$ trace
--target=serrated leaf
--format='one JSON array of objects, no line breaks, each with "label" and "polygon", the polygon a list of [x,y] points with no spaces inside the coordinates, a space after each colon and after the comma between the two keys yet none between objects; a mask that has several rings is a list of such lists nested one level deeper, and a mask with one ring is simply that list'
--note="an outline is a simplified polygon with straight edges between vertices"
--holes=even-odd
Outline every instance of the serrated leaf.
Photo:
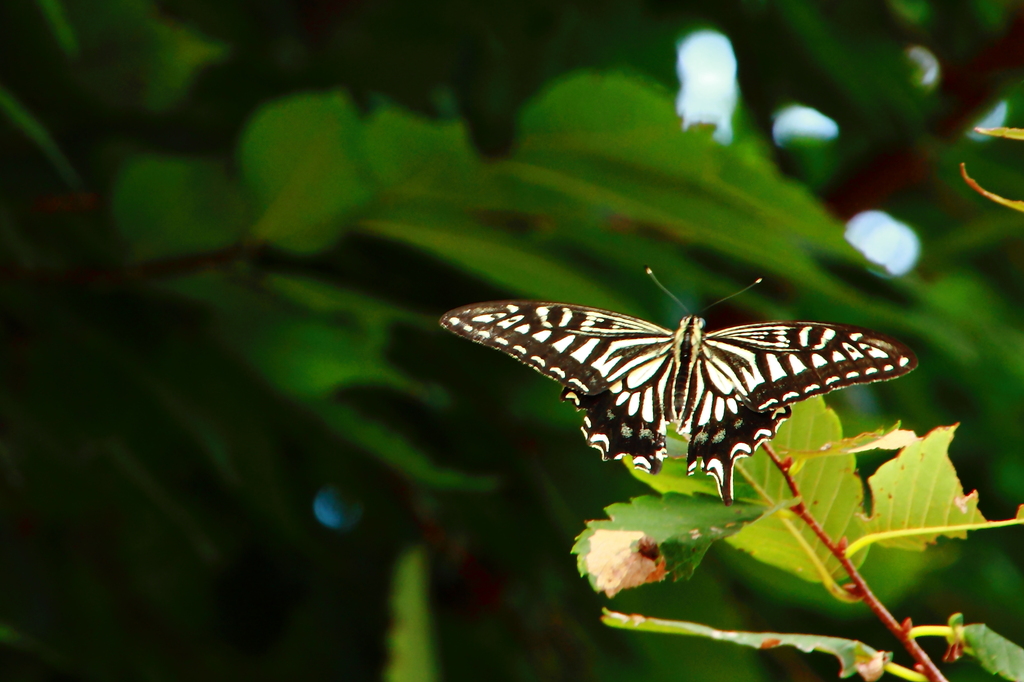
[{"label": "serrated leaf", "polygon": [[[828,549],[804,523],[785,511],[759,521],[755,527],[748,528],[728,540],[730,544],[747,552],[757,559],[793,573],[807,580],[823,582],[837,599],[848,597],[835,583],[833,576],[842,575],[841,565]],[[857,476],[855,456],[845,455],[807,460],[793,476],[799,487],[804,503],[832,539],[854,540],[863,534],[863,523],[857,513],[862,511],[863,494],[861,479]],[[792,418],[781,427],[773,445],[779,452],[815,450],[825,443],[839,441],[842,436],[839,419],[820,397],[794,405]],[[738,492],[742,499],[753,499],[773,506],[791,497],[784,478],[766,454],[758,450],[755,456],[737,463]],[[862,554],[854,558],[855,564],[864,560]]]},{"label": "serrated leaf", "polygon": [[788,450],[785,454],[794,458],[796,471],[802,464],[802,460],[818,457],[823,457],[864,452],[876,449],[889,450],[896,450],[905,447],[919,438],[913,431],[898,429],[899,423],[888,429],[881,429],[826,443],[815,450],[808,451],[794,450]]},{"label": "serrated leaf", "polygon": [[251,234],[284,248],[304,252],[316,251],[332,244],[343,230],[345,217],[370,200],[374,190],[364,158],[363,125],[353,104],[345,92],[303,93],[267,104],[255,113],[242,134],[238,154],[243,175],[262,212]]},{"label": "serrated leaf", "polygon": [[588,521],[587,528],[577,539],[572,552],[577,555],[581,574],[589,577],[594,588],[612,595],[621,589],[670,576],[675,580],[688,579],[699,564],[707,550],[714,541],[731,535],[772,510],[758,504],[740,503],[726,508],[717,497],[701,496],[687,496],[670,493],[663,496],[642,496],[625,503],[614,504],[605,509],[610,519]]},{"label": "serrated leaf", "polygon": [[719,630],[697,623],[623,614],[605,609],[601,621],[614,628],[689,636],[698,636],[763,650],[783,646],[792,646],[804,652],[818,651],[835,655],[841,667],[840,678],[847,678],[859,673],[864,680],[877,680],[882,674],[884,665],[891,659],[891,653],[878,651],[860,641],[819,635],[760,632],[729,631]]},{"label": "serrated leaf", "polygon": [[1010,680],[1024,680],[1024,650],[1018,645],[996,633],[983,624],[972,624],[963,627],[963,635],[966,646],[964,652],[976,659],[985,670],[995,675],[999,675]]},{"label": "serrated leaf", "polygon": [[948,454],[948,448],[955,431],[956,426],[936,428],[924,437],[903,449],[897,457],[882,465],[868,480],[873,502],[873,514],[865,520],[865,534],[855,543],[851,542],[848,552],[853,552],[875,541],[889,547],[920,551],[936,541],[938,536],[964,539],[968,530],[1011,525],[1024,522],[1019,509],[1017,519],[995,522],[988,522],[977,509],[977,491],[965,495]]}]

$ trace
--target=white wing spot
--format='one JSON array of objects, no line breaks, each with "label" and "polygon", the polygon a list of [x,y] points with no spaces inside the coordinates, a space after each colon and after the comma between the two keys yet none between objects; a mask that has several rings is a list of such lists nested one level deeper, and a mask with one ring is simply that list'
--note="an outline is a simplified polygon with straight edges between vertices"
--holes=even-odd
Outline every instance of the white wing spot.
[{"label": "white wing spot", "polygon": [[851,371],[846,374],[846,378],[856,378],[860,376],[860,372],[858,371]]},{"label": "white wing spot", "polygon": [[874,347],[867,344],[861,344],[861,346],[867,353],[870,357],[875,358],[884,359],[889,357],[889,355],[880,349]]},{"label": "white wing spot", "polygon": [[843,342],[842,347],[847,353],[851,359],[855,360],[865,357],[858,349],[847,343]]},{"label": "white wing spot", "polygon": [[754,439],[756,440],[764,438],[771,438],[773,435],[773,431],[766,429],[760,429],[754,433]]},{"label": "white wing spot", "polygon": [[858,333],[853,333],[849,335],[850,339],[855,342],[859,340],[859,339],[863,337],[862,333],[856,332]]},{"label": "white wing spot", "polygon": [[621,381],[618,381],[608,388],[613,393],[618,393],[622,390],[623,386]]},{"label": "white wing spot", "polygon": [[633,394],[630,398],[629,404],[627,408],[628,414],[631,416],[635,415],[639,409],[640,405],[641,396],[639,392]]},{"label": "white wing spot", "polygon": [[890,364],[888,364],[883,367],[884,372],[885,371],[892,371],[894,368],[894,366]]},{"label": "white wing spot", "polygon": [[472,325],[465,324],[464,323],[463,328],[466,332],[472,332],[474,331],[474,327],[470,326]]},{"label": "white wing spot", "polygon": [[764,356],[768,365],[771,380],[776,381],[787,376],[787,374],[780,364],[776,355],[769,353]]},{"label": "white wing spot", "polygon": [[757,407],[758,411],[763,411],[770,406],[778,403],[779,402],[776,398],[771,398],[763,403]]},{"label": "white wing spot", "polygon": [[642,417],[646,422],[653,423],[654,419],[654,403],[653,398],[654,388],[648,388],[644,393],[642,411],[641,413]]},{"label": "white wing spot", "polygon": [[515,351],[522,354],[525,354],[526,350],[524,347],[517,345],[513,345],[512,348]]},{"label": "white wing spot", "polygon": [[508,311],[514,313],[518,311],[519,307],[513,304],[507,304],[506,307]]},{"label": "white wing spot", "polygon": [[514,331],[521,334],[525,334],[529,333],[530,329],[530,324],[524,324],[515,328]]},{"label": "white wing spot", "polygon": [[545,342],[549,338],[551,334],[551,330],[543,330],[533,334],[533,338],[541,342]]},{"label": "white wing spot", "polygon": [[665,363],[665,355],[646,363],[631,371],[626,379],[625,383],[628,388],[635,388],[641,385],[653,376],[656,371]]},{"label": "white wing spot", "polygon": [[497,323],[497,327],[498,326],[504,329],[507,329],[517,324],[523,320],[524,315],[515,315]]},{"label": "white wing spot", "polygon": [[535,355],[530,357],[530,360],[542,367],[545,367],[546,365],[545,361],[539,356]]},{"label": "white wing spot", "polygon": [[815,368],[819,368],[829,363],[824,357],[816,353],[811,356],[812,363]]},{"label": "white wing spot", "polygon": [[564,352],[571,346],[574,341],[576,337],[570,334],[556,342],[551,345],[556,351],[560,352]]},{"label": "white wing spot", "polygon": [[847,360],[846,356],[837,350],[834,350],[832,356],[832,362],[843,362]]},{"label": "white wing spot", "polygon": [[548,307],[541,306],[536,308],[536,312],[539,317],[544,318],[548,315],[550,311]]},{"label": "white wing spot", "polygon": [[599,343],[599,339],[591,338],[586,341],[582,346],[569,355],[581,363],[585,362],[590,355]]},{"label": "white wing spot", "polygon": [[832,340],[836,334],[835,330],[827,328],[823,331],[820,343],[825,344]]},{"label": "white wing spot", "polygon": [[798,337],[799,344],[803,347],[807,347],[809,344],[809,335],[813,328],[809,326],[804,326],[800,331]]},{"label": "white wing spot", "polygon": [[900,357],[898,363],[900,367],[903,367],[909,364],[909,358],[905,357]]},{"label": "white wing spot", "polygon": [[810,384],[803,389],[805,393],[815,391],[820,389],[821,388],[819,384]]},{"label": "white wing spot", "polygon": [[565,378],[566,374],[561,368],[552,366],[549,370],[552,374],[555,374],[561,378]]},{"label": "white wing spot", "polygon": [[730,397],[726,400],[726,404],[730,412],[734,414],[738,414],[738,405],[735,399]]},{"label": "white wing spot", "polygon": [[574,377],[568,380],[568,382],[578,387],[584,391],[589,391],[589,388],[581,381]]},{"label": "white wing spot", "polygon": [[840,377],[838,376],[833,376],[825,379],[825,382],[824,382],[826,386],[836,382],[840,381]]},{"label": "white wing spot", "polygon": [[495,337],[495,342],[502,345],[508,345],[509,342],[505,338],[501,337]]},{"label": "white wing spot", "polygon": [[572,318],[572,312],[570,309],[562,307],[562,316],[558,324],[561,327],[565,327],[569,322]]},{"label": "white wing spot", "polygon": [[808,368],[804,365],[796,354],[792,354],[787,357],[789,357],[789,363],[792,369],[794,375],[800,374]]},{"label": "white wing spot", "polygon": [[620,406],[627,401],[630,397],[631,393],[627,391],[621,393],[617,398],[615,402],[616,406]]},{"label": "white wing spot", "polygon": [[724,417],[725,411],[725,401],[720,397],[716,398],[714,412],[716,421],[722,421]]},{"label": "white wing spot", "polygon": [[485,339],[489,339],[491,336],[490,332],[486,330],[481,329],[474,332],[480,338]]},{"label": "white wing spot", "polygon": [[472,318],[472,321],[477,322],[486,323],[493,322],[494,320],[504,316],[504,314],[499,315],[491,314],[482,314]]},{"label": "white wing spot", "polygon": [[[730,454],[730,458],[737,459],[749,456],[751,452],[750,446],[747,443],[739,442],[734,445]],[[742,454],[737,454],[738,452],[742,452]]]},{"label": "white wing spot", "polygon": [[873,374],[878,372],[878,369],[875,367],[869,367],[864,370],[864,374],[867,375]]},{"label": "white wing spot", "polygon": [[781,400],[785,401],[800,397],[800,394],[796,392],[791,391],[782,395]]},{"label": "white wing spot", "polygon": [[713,395],[709,390],[705,396],[700,416],[698,419],[698,425],[701,426],[707,424],[710,419],[713,406]]},{"label": "white wing spot", "polygon": [[451,317],[450,316],[449,321],[452,325],[456,326],[461,324],[461,320],[459,318],[455,317]]}]

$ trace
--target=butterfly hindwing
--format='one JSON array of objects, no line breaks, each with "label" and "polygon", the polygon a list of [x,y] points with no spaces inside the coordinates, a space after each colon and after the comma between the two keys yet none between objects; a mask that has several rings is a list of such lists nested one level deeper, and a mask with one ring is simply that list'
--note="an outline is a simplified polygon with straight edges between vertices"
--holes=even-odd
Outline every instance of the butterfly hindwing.
[{"label": "butterfly hindwing", "polygon": [[441,319],[441,325],[454,333],[507,354],[567,387],[584,394],[596,394],[638,373],[642,374],[671,352],[673,335],[668,330],[637,318],[583,306],[529,301],[500,301],[470,305],[450,311]]},{"label": "butterfly hindwing", "polygon": [[631,414],[630,403],[634,396],[640,396],[636,401],[642,403],[645,397],[653,401],[654,391],[637,393],[624,401],[620,401],[622,393],[617,394],[607,391],[594,395],[581,394],[567,387],[562,394],[563,399],[572,402],[578,409],[586,411],[582,430],[588,444],[600,451],[604,460],[619,459],[625,455],[632,456],[634,466],[653,474],[659,473],[667,451],[665,446],[667,423],[661,409],[656,409],[652,403],[646,410],[639,404]]},{"label": "butterfly hindwing", "polygon": [[733,498],[733,468],[736,460],[749,456],[763,443],[776,435],[779,427],[791,414],[791,408],[787,406],[763,412],[754,411],[740,404],[735,413],[728,411],[721,414],[721,419],[716,413],[705,423],[691,433],[687,456],[689,472],[695,471],[698,457],[703,461],[703,471],[714,477],[724,503],[731,506]]}]

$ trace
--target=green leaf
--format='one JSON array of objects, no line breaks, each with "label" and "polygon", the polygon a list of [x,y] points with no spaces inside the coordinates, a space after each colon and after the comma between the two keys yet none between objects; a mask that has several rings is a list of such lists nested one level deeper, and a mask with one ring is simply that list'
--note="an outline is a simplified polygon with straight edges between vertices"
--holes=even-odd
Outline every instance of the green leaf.
[{"label": "green leaf", "polygon": [[223,164],[212,160],[146,154],[131,158],[123,165],[114,183],[112,209],[115,224],[128,241],[136,259],[157,258],[220,249],[235,243],[242,238],[247,225],[246,207],[239,191]]},{"label": "green leaf", "polygon": [[847,454],[854,454],[877,449],[886,450],[895,450],[900,449],[917,440],[916,434],[912,431],[900,429],[898,423],[891,428],[862,433],[858,435],[826,443],[815,450],[786,450],[784,454],[794,459],[794,470],[798,470],[804,460],[817,457],[824,457]]},{"label": "green leaf", "polygon": [[79,56],[79,43],[73,27],[69,21],[62,0],[35,0],[45,18],[56,41],[68,58],[75,59]]},{"label": "green leaf", "polygon": [[891,659],[891,653],[878,651],[860,641],[841,638],[817,635],[764,632],[724,631],[696,623],[623,614],[605,609],[601,621],[614,628],[690,636],[697,636],[733,643],[758,649],[768,649],[780,646],[792,646],[804,652],[818,651],[835,655],[841,667],[840,678],[848,678],[859,673],[865,680],[877,680],[881,675],[884,667]]},{"label": "green leaf", "polygon": [[366,418],[348,407],[324,400],[307,403],[341,439],[356,445],[414,481],[436,489],[487,492],[496,489],[497,481],[494,477],[474,475],[437,465],[424,453],[385,424]]},{"label": "green leaf", "polygon": [[81,179],[46,128],[7,88],[0,84],[0,110],[13,126],[34,143],[46,157],[65,183],[71,188],[77,190],[83,188]]},{"label": "green leaf", "polygon": [[194,28],[166,14],[151,0],[109,0],[100,4],[79,0],[67,0],[68,24],[75,26],[81,50],[81,58],[74,63],[74,69],[83,85],[111,105],[161,112],[171,109],[185,97],[198,75],[205,69],[228,58],[230,50],[226,43],[206,36]]},{"label": "green leaf", "polygon": [[393,575],[390,601],[392,621],[388,634],[388,658],[384,672],[384,679],[388,682],[433,682],[439,679],[439,673],[429,601],[429,575],[426,552],[423,547],[415,547],[404,552],[397,561]]},{"label": "green leaf", "polygon": [[265,105],[255,113],[241,136],[238,153],[243,176],[255,198],[261,214],[253,230],[253,235],[283,248],[304,252],[318,251],[334,243],[345,226],[345,219],[373,197],[373,186],[364,159],[363,125],[348,95],[340,91],[294,95]]},{"label": "green leaf", "polygon": [[393,194],[398,192],[404,198],[426,195],[439,198],[454,194],[462,195],[468,190],[482,190],[486,185],[486,173],[462,122],[438,122],[419,117],[397,107],[387,106],[376,110],[365,124],[365,149],[367,162],[376,182]]},{"label": "green leaf", "polygon": [[989,523],[977,509],[978,496],[976,491],[965,495],[947,452],[956,427],[938,427],[924,437],[903,449],[897,457],[883,464],[868,480],[873,502],[873,514],[866,519],[865,535],[847,549],[850,553],[874,542],[900,549],[922,551],[940,536],[963,539],[970,530],[1024,523],[1024,510],[1019,510],[1016,519]]},{"label": "green leaf", "polygon": [[611,596],[623,589],[663,579],[667,575],[676,580],[690,578],[713,541],[732,535],[771,511],[759,504],[738,503],[726,508],[716,496],[687,496],[670,493],[663,496],[642,496],[625,503],[615,504],[605,508],[610,520],[588,521],[587,528],[577,539],[572,552],[578,555],[578,564],[581,574],[588,576],[593,587]]},{"label": "green leaf", "polygon": [[492,229],[485,229],[467,220],[463,215],[432,211],[419,207],[404,212],[394,212],[388,218],[365,221],[361,227],[364,231],[418,247],[483,279],[525,296],[546,300],[570,301],[614,310],[627,311],[635,306],[615,292],[614,288],[584,276],[557,260],[552,254]]},{"label": "green leaf", "polygon": [[996,633],[983,624],[972,624],[963,627],[963,634],[966,646],[965,653],[973,656],[984,669],[994,675],[998,675],[1010,680],[1024,680],[1024,650],[1018,645]]},{"label": "green leaf", "polygon": [[[806,524],[788,512],[783,511],[730,538],[729,543],[762,561],[791,572],[807,580],[823,582],[836,598],[848,599],[848,595],[837,586],[833,577],[843,573],[839,562]],[[793,476],[799,487],[803,501],[831,538],[855,540],[863,534],[863,524],[857,513],[862,511],[863,492],[861,479],[857,475],[854,454],[807,460]],[[816,450],[825,444],[841,440],[842,434],[838,416],[818,397],[794,405],[792,418],[783,424],[772,444],[782,458],[786,452]],[[737,463],[737,494],[744,499],[760,500],[763,504],[775,505],[792,497],[784,478],[766,454],[759,451],[755,456]],[[865,558],[862,554],[854,558],[856,564]]]},{"label": "green leaf", "polygon": [[791,240],[796,237],[837,258],[856,262],[856,254],[841,238],[841,230],[829,228],[833,221],[805,189],[782,178],[767,158],[720,146],[704,134],[681,134],[670,93],[651,83],[627,76],[586,73],[563,79],[536,98],[522,113],[520,144],[513,159],[498,165],[496,171],[529,187],[546,188],[560,199],[627,216],[670,237],[706,245],[721,253],[791,277],[804,277],[825,286],[828,278],[802,249],[794,249]]},{"label": "green leaf", "polygon": [[[424,323],[422,319],[398,308],[368,296],[318,283],[310,279],[271,275],[262,282],[262,288],[247,287],[221,274],[210,273],[181,279],[170,286],[173,290],[212,305],[218,312],[216,323],[222,337],[271,383],[294,398],[322,398],[345,386],[388,386],[405,391],[414,391],[414,383],[391,365],[385,357],[391,326],[398,322]],[[280,292],[280,297],[265,295]]]}]

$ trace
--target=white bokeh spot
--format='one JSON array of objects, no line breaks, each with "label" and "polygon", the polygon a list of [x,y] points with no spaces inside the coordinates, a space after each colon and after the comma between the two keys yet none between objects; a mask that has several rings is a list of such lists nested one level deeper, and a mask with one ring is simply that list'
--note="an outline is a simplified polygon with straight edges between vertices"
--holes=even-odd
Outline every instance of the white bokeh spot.
[{"label": "white bokeh spot", "polygon": [[677,72],[682,86],[675,105],[677,112],[683,120],[683,129],[700,124],[714,124],[716,128],[713,138],[721,144],[729,144],[732,139],[732,116],[738,100],[738,88],[736,80],[737,64],[731,43],[727,37],[717,31],[703,30],[691,34],[679,44],[677,55]]},{"label": "white bokeh spot", "polygon": [[894,276],[900,276],[912,270],[918,259],[920,252],[920,242],[918,236],[911,227],[883,211],[869,210],[857,214],[847,222],[845,234],[847,241],[863,254],[868,260],[885,268],[888,273]]},{"label": "white bokeh spot", "polygon": [[915,77],[919,86],[926,89],[931,89],[938,84],[941,73],[940,65],[938,59],[929,49],[919,45],[914,45],[907,48],[906,55],[915,68]]},{"label": "white bokeh spot", "polygon": [[778,110],[774,116],[772,131],[773,138],[777,146],[783,147],[795,140],[807,140],[828,141],[836,138],[839,133],[839,126],[833,119],[810,107],[799,105],[791,105]]}]

